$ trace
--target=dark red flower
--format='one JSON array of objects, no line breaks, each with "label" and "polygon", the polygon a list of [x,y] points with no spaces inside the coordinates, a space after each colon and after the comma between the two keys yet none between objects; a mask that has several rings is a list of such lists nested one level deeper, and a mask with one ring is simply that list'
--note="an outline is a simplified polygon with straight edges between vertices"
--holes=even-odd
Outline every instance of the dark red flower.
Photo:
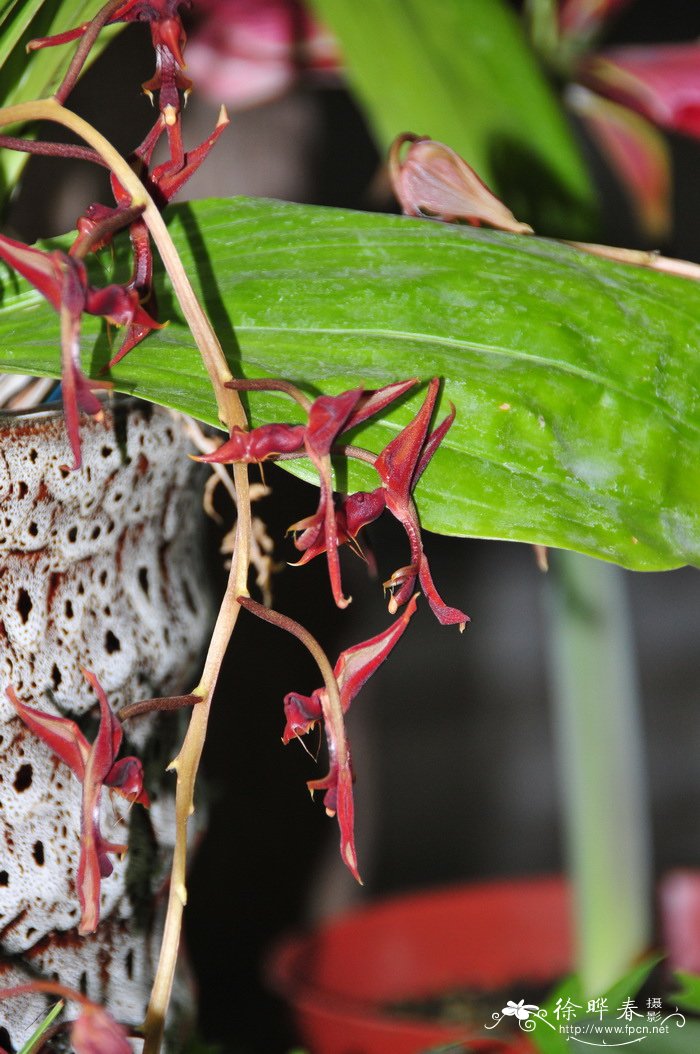
[{"label": "dark red flower", "polygon": [[258,380],[234,380],[227,385],[237,390],[281,390],[293,395],[307,410],[307,425],[264,425],[247,433],[237,428],[233,429],[229,441],[211,454],[196,459],[208,463],[223,463],[261,461],[274,455],[299,453],[302,447],[319,472],[320,496],[317,511],[305,524],[302,530],[310,530],[314,537],[323,538],[322,545],[316,552],[326,552],[334,601],[340,607],[346,607],[351,599],[343,596],[337,546],[348,540],[347,536],[339,536],[339,528],[333,496],[331,458],[331,451],[339,436],[380,412],[417,383],[415,377],[406,381],[397,382],[376,390],[365,392],[361,386],[334,396],[321,396],[311,402],[287,382]]},{"label": "dark red flower", "polygon": [[[383,489],[379,488],[372,492],[357,492],[344,496],[335,505],[336,536],[338,545],[349,543],[359,555],[363,555],[356,538],[361,529],[377,519],[384,510],[386,503]],[[304,565],[315,557],[327,551],[325,527],[325,519],[317,513],[290,526],[287,532],[295,535],[294,542],[295,547],[304,554],[295,566]]]},{"label": "dark red flower", "polygon": [[393,613],[412,595],[417,578],[433,612],[442,624],[458,624],[462,630],[469,619],[466,614],[445,604],[439,595],[432,580],[427,559],[423,550],[420,525],[412,494],[421,476],[453,422],[455,415],[455,408],[429,436],[428,431],[439,388],[439,379],[435,378],[430,382],[427,395],[422,407],[411,422],[377,457],[374,466],[383,482],[387,509],[404,525],[410,543],[411,563],[395,572],[384,586],[392,592],[388,610]]},{"label": "dark red flower", "polygon": [[138,802],[148,807],[150,802],[143,785],[142,763],[134,756],[116,760],[123,737],[121,725],[112,712],[104,692],[94,674],[83,668],[84,676],[98,697],[101,715],[97,736],[91,746],[74,721],[48,714],[21,703],[12,687],[6,688],[6,694],[20,717],[30,730],[47,744],[59,758],[67,764],[83,786],[81,821],[81,850],[76,883],[82,912],[79,930],[81,934],[93,933],[99,923],[100,881],[111,874],[113,869],[108,853],[126,853],[127,846],[107,842],[100,832],[100,808],[102,788],[107,786],[131,802]]},{"label": "dark red flower", "polygon": [[369,678],[385,660],[403,634],[416,608],[417,599],[414,595],[399,617],[385,630],[371,639],[342,652],[334,668],[340,694],[341,714],[334,713],[329,704],[326,688],[317,689],[308,697],[292,692],[285,697],[284,704],[286,721],[283,737],[285,743],[310,731],[317,722],[323,720],[329,758],[329,773],[321,779],[309,781],[308,786],[311,791],[323,790],[325,811],[332,816],[337,814],[341,837],[341,856],[353,875],[360,881],[354,839],[354,822],[353,779],[350,752],[347,746],[343,717],[354,699]]},{"label": "dark red flower", "polygon": [[80,367],[80,333],[82,312],[103,317],[116,325],[138,325],[153,329],[156,324],[141,306],[137,290],[114,284],[100,289],[89,286],[84,263],[60,251],[44,252],[0,235],[0,257],[33,285],[61,315],[62,379],[62,393],[68,435],[74,457],[74,470],[81,466],[81,453],[79,431],[79,410],[98,417],[102,414],[102,405],[91,389],[110,389],[111,383],[104,381],[87,380]]},{"label": "dark red flower", "polygon": [[269,424],[247,431],[237,426],[232,427],[229,439],[210,454],[193,456],[193,459],[208,464],[259,463],[284,453],[296,453],[303,449],[305,427],[303,425]]},{"label": "dark red flower", "polygon": [[[162,113],[169,109],[174,116],[180,112],[179,92],[190,93],[192,82],[185,76],[183,52],[186,41],[186,36],[179,13],[181,8],[191,5],[189,0],[125,0],[114,12],[106,24],[110,25],[122,22],[146,22],[150,25],[152,42],[156,53],[156,71],[153,77],[143,85],[143,90],[150,95],[155,91],[160,92],[159,105]],[[84,35],[92,23],[86,22],[75,28],[49,37],[33,39],[28,46],[29,51],[51,46],[64,44],[78,39]]]}]

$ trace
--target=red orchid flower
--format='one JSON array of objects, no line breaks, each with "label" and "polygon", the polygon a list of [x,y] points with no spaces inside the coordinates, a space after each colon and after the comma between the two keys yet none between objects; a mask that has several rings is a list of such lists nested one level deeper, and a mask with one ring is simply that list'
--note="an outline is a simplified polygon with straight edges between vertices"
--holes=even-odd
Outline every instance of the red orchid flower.
[{"label": "red orchid flower", "polygon": [[156,325],[140,305],[137,291],[117,284],[98,289],[89,285],[84,263],[58,250],[45,252],[0,235],[0,258],[17,271],[41,293],[61,315],[62,375],[62,391],[68,435],[74,458],[73,470],[81,466],[81,453],[79,431],[79,410],[100,418],[103,408],[91,389],[97,388],[110,389],[111,383],[104,381],[87,380],[80,368],[80,337],[81,317],[83,312],[103,317],[117,325],[137,324],[152,328]]},{"label": "red orchid flower", "polygon": [[[360,556],[364,556],[357,540],[358,535],[362,528],[375,521],[384,510],[386,503],[383,489],[379,488],[371,492],[356,492],[345,496],[335,505],[335,515],[337,542],[339,546],[348,542]],[[327,550],[325,527],[325,521],[317,513],[290,526],[286,533],[295,535],[294,546],[305,555],[293,566],[301,566]]]},{"label": "red orchid flower", "polygon": [[102,787],[107,786],[131,802],[138,802],[147,807],[151,804],[143,785],[143,773],[141,762],[133,756],[116,761],[123,737],[122,727],[112,712],[103,689],[92,672],[82,668],[82,673],[98,697],[101,715],[99,729],[93,744],[89,744],[74,721],[48,714],[21,703],[12,687],[6,688],[6,694],[20,717],[31,731],[46,743],[63,762],[68,765],[83,786],[81,822],[81,850],[76,883],[82,912],[79,930],[80,934],[94,933],[99,921],[100,879],[110,875],[113,869],[108,853],[126,853],[127,846],[107,842],[100,832],[100,810]]},{"label": "red orchid flower", "polygon": [[410,544],[411,564],[395,572],[385,585],[392,593],[389,605],[390,612],[394,613],[414,592],[416,576],[433,612],[442,624],[458,624],[461,631],[470,619],[466,614],[445,604],[436,590],[422,545],[420,524],[412,493],[435,452],[452,424],[455,416],[455,408],[429,436],[428,431],[439,388],[439,378],[430,381],[425,402],[412,421],[402,431],[377,457],[374,466],[382,480],[387,508],[404,525]]},{"label": "red orchid flower", "polygon": [[329,773],[322,779],[309,781],[308,786],[311,792],[323,789],[326,812],[331,816],[337,814],[341,838],[341,856],[355,878],[360,881],[354,839],[354,821],[353,778],[349,749],[339,750],[337,745],[346,743],[343,716],[356,696],[369,678],[386,659],[402,635],[416,609],[417,597],[413,596],[403,612],[387,629],[369,640],[343,651],[333,669],[339,688],[342,714],[338,715],[331,710],[325,688],[318,689],[309,697],[292,692],[285,697],[284,704],[286,723],[283,735],[284,743],[309,732],[318,721],[323,720],[329,758]]},{"label": "red orchid flower", "polygon": [[293,395],[307,411],[307,425],[266,425],[248,432],[234,428],[228,441],[211,454],[194,458],[205,463],[251,462],[286,453],[299,453],[302,447],[319,472],[320,498],[317,511],[307,525],[315,530],[317,523],[322,528],[334,602],[343,609],[352,600],[343,595],[338,554],[339,537],[332,483],[331,450],[340,435],[355,427],[382,410],[417,383],[415,377],[367,392],[361,387],[343,392],[336,396],[321,396],[311,402],[290,384],[282,381],[248,380],[234,380],[227,385],[237,390],[281,390]]}]

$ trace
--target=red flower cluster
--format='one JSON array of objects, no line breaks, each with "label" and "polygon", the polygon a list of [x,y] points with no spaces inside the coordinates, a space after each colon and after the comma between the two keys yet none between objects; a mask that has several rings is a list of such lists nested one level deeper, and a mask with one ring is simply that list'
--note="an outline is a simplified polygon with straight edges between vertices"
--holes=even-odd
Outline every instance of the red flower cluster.
[{"label": "red flower cluster", "polygon": [[439,388],[438,378],[431,380],[426,398],[418,414],[379,455],[362,458],[372,463],[382,482],[373,492],[350,494],[336,505],[333,499],[330,454],[340,436],[385,408],[417,383],[416,379],[394,383],[376,391],[365,392],[361,387],[332,396],[322,396],[311,402],[284,381],[231,381],[230,386],[240,390],[286,390],[307,410],[307,425],[267,424],[248,432],[234,427],[229,440],[212,453],[196,459],[206,463],[260,462],[279,456],[308,456],[318,470],[320,481],[320,500],[316,513],[289,528],[298,535],[294,541],[304,563],[325,551],[334,599],[338,607],[345,607],[351,601],[342,594],[338,549],[344,542],[354,542],[360,529],[376,519],[386,507],[403,526],[409,539],[411,562],[393,573],[384,586],[392,592],[388,607],[392,614],[410,598],[418,580],[436,617],[443,624],[458,624],[462,630],[469,619],[466,614],[445,604],[436,590],[422,545],[420,523],[412,495],[419,480],[454,420],[454,409],[432,433],[428,432]]},{"label": "red flower cluster", "polygon": [[[44,253],[7,238],[0,239],[0,257],[40,290],[62,316],[62,391],[69,439],[74,457],[73,469],[80,468],[79,410],[98,417],[102,407],[91,389],[111,387],[107,382],[88,380],[80,370],[80,321],[83,311],[127,328],[122,345],[108,365],[113,366],[152,330],[161,326],[156,320],[152,283],[153,261],[149,233],[139,210],[132,206],[131,198],[113,174],[110,181],[116,204],[115,208],[93,203],[77,221],[78,235],[68,255],[60,252]],[[159,115],[152,129],[130,159],[159,208],[165,206],[199,167],[229,122],[223,107],[215,128],[209,137],[191,151],[185,151],[182,138],[180,93],[187,95],[193,86],[184,73],[183,50],[186,38],[178,11],[190,0],[128,0],[116,6],[105,24],[140,21],[149,23],[156,56],[156,74],[142,86],[147,93],[159,92]],[[132,276],[126,284],[97,289],[88,285],[82,257],[109,244],[116,233],[126,228],[129,232],[133,254]],[[95,151],[69,146],[8,140],[11,147],[103,163]],[[31,41],[30,50],[77,40],[102,24],[99,13],[94,20],[64,33]],[[169,158],[151,170],[154,149],[165,132],[168,140]]]},{"label": "red flower cluster", "polygon": [[[302,564],[325,552],[334,600],[342,608],[350,602],[342,590],[338,550],[346,542],[358,548],[358,532],[388,509],[405,529],[410,545],[410,563],[394,572],[384,585],[390,592],[389,613],[405,609],[384,632],[341,653],[334,670],[341,705],[325,685],[306,696],[291,691],[284,699],[285,718],[283,743],[307,733],[323,720],[330,767],[326,777],[308,782],[311,791],[323,791],[326,812],[339,818],[341,858],[359,881],[354,835],[353,771],[343,718],[356,694],[394,648],[416,610],[416,584],[422,589],[434,614],[442,624],[458,624],[462,630],[469,619],[464,612],[445,604],[434,585],[422,544],[420,523],[413,496],[417,484],[454,420],[455,407],[433,431],[429,431],[440,383],[437,377],[430,381],[424,403],[411,421],[377,456],[353,446],[336,447],[339,439],[352,428],[385,409],[419,382],[413,378],[368,392],[361,387],[311,401],[289,382],[281,380],[233,380],[229,385],[237,390],[286,392],[306,410],[306,424],[266,424],[248,431],[235,426],[228,439],[214,452],[195,459],[208,464],[254,463],[277,458],[309,457],[320,475],[320,498],[316,513],[291,526]],[[381,482],[373,491],[352,493],[335,501],[332,485],[331,454],[338,451],[372,465]],[[286,617],[270,611],[246,597],[238,597],[240,605],[304,639],[304,632]]]}]

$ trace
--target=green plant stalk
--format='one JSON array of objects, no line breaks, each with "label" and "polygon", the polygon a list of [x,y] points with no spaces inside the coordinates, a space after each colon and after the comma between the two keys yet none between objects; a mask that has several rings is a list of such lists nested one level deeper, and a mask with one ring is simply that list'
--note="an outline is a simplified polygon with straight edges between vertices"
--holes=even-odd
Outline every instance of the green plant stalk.
[{"label": "green plant stalk", "polygon": [[651,856],[641,728],[632,636],[623,574],[619,569],[571,552],[552,553],[547,600],[552,696],[563,794],[566,846],[573,889],[577,972],[587,998],[603,994],[646,948],[650,935],[650,886]]}]

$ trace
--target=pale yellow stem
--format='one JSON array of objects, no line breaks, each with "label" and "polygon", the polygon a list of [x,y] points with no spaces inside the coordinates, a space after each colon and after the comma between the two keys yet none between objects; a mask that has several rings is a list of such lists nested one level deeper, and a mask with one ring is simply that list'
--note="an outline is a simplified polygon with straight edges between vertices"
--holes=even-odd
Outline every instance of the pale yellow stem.
[{"label": "pale yellow stem", "polygon": [[597,244],[572,241],[567,241],[564,243],[587,253],[617,262],[638,266],[657,271],[690,279],[696,281],[700,280],[700,265],[693,262],[664,256],[654,251],[630,249]]}]

